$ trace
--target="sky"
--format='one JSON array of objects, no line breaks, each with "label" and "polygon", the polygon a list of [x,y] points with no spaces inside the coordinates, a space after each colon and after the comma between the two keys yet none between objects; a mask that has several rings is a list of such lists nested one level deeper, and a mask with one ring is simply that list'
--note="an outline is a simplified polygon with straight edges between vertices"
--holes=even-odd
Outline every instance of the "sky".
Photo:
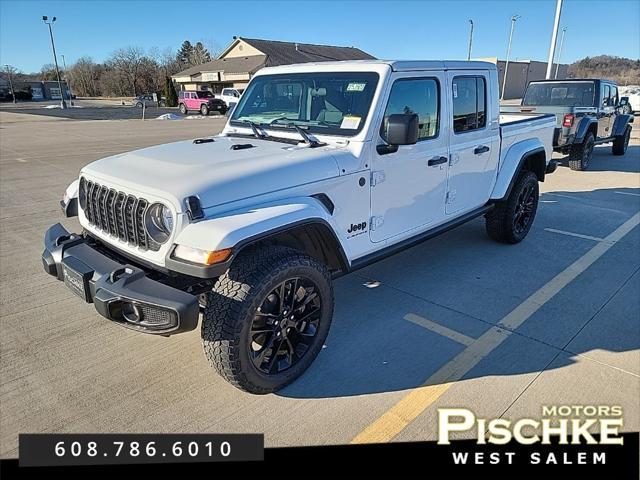
[{"label": "sky", "polygon": [[[222,2],[154,0],[70,1],[0,0],[0,65],[9,64],[26,73],[39,71],[43,64],[53,63],[48,30],[42,20],[42,15],[55,16],[54,33],[58,57],[63,54],[68,65],[82,56],[90,56],[95,62],[102,62],[117,48],[133,45],[147,50],[152,48],[177,50],[185,39],[224,48],[237,36],[357,47],[379,58],[390,59],[466,59],[469,34],[469,18],[474,20],[473,57],[506,57],[511,15],[522,15],[515,25],[511,59],[547,60],[555,11],[556,0],[382,1],[227,1]],[[640,59],[640,0],[564,0],[560,26],[567,29],[561,61],[570,63],[583,57],[604,54]]]}]

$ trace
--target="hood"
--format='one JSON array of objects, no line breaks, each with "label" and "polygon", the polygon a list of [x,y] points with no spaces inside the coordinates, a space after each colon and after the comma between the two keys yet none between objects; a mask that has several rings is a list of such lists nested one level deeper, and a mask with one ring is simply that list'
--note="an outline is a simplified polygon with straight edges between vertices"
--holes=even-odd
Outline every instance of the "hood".
[{"label": "hood", "polygon": [[[190,195],[199,196],[203,209],[254,196],[323,180],[339,175],[340,170],[331,152],[335,147],[325,147],[311,148],[305,144],[294,145],[254,138],[214,137],[212,142],[195,144],[193,140],[183,141],[150,147],[109,157],[94,162],[81,169],[83,173],[115,188],[119,186],[142,194],[146,192],[171,202],[179,212],[183,212],[183,200]],[[235,145],[253,145],[249,148],[233,149]]]}]

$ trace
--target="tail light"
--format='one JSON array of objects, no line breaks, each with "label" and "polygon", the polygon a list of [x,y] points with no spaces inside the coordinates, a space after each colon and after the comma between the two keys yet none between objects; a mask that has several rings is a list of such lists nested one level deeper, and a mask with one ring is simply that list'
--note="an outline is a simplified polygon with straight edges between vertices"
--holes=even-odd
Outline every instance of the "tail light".
[{"label": "tail light", "polygon": [[563,127],[571,127],[573,124],[575,116],[572,114],[567,114],[564,116],[563,123]]}]

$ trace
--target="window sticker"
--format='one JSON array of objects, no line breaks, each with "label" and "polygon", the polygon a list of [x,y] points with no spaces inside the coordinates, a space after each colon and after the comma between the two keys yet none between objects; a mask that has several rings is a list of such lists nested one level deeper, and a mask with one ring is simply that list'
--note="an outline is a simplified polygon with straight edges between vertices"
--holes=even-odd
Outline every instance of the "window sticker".
[{"label": "window sticker", "polygon": [[457,83],[453,83],[453,98],[457,98],[458,94],[457,87]]},{"label": "window sticker", "polygon": [[359,126],[361,119],[359,116],[345,115],[340,126],[341,129],[357,129]]},{"label": "window sticker", "polygon": [[366,83],[362,82],[350,82],[347,86],[346,92],[363,92],[366,86]]}]

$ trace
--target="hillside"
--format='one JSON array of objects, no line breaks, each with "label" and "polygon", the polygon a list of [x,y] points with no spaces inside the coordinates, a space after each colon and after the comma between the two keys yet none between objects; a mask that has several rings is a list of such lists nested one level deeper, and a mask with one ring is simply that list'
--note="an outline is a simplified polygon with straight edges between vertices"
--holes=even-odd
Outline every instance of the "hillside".
[{"label": "hillside", "polygon": [[620,85],[640,85],[640,60],[634,60],[627,58],[618,57],[606,55],[591,57],[587,57],[569,65],[568,70],[570,78],[605,78],[615,81]]}]

